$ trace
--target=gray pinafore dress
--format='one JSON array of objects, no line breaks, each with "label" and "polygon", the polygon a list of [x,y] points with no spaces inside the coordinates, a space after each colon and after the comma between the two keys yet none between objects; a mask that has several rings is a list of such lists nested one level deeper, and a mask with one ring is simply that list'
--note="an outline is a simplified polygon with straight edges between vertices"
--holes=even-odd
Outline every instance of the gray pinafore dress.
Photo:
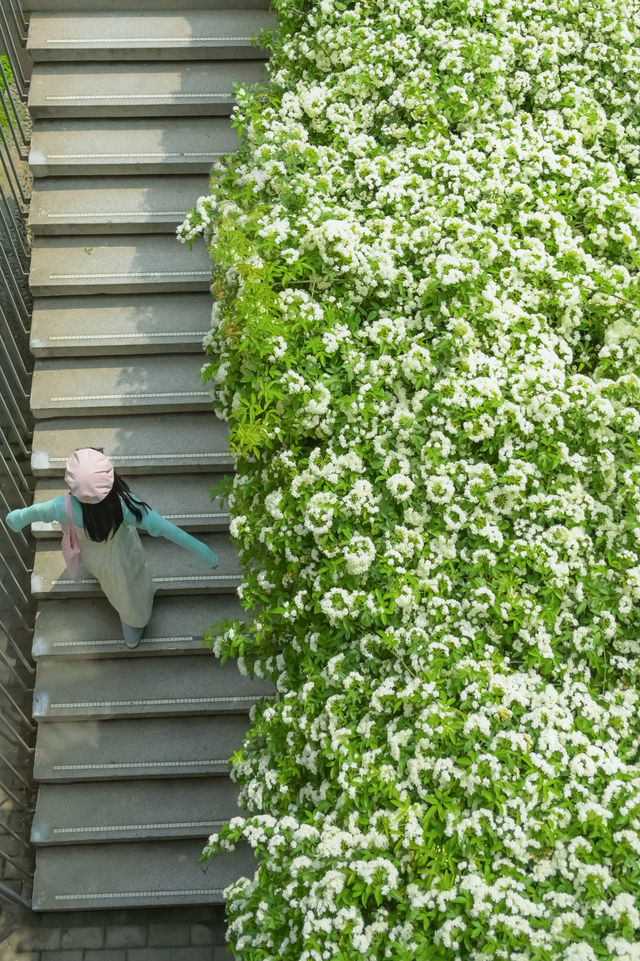
[{"label": "gray pinafore dress", "polygon": [[139,628],[147,624],[151,615],[154,593],[153,583],[146,557],[137,529],[123,520],[117,531],[104,542],[91,541],[82,527],[75,527],[83,566],[97,578],[104,593],[125,624]]}]

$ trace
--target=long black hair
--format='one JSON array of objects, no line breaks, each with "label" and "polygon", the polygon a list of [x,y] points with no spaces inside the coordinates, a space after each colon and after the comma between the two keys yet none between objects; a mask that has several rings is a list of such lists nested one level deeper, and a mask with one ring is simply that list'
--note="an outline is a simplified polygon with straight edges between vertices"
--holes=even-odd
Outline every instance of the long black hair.
[{"label": "long black hair", "polygon": [[92,541],[103,542],[116,532],[123,521],[122,501],[128,508],[134,515],[138,524],[142,519],[144,514],[147,510],[151,510],[150,505],[132,495],[129,486],[114,470],[114,481],[112,489],[103,500],[95,504],[81,503],[84,528],[88,536]]}]

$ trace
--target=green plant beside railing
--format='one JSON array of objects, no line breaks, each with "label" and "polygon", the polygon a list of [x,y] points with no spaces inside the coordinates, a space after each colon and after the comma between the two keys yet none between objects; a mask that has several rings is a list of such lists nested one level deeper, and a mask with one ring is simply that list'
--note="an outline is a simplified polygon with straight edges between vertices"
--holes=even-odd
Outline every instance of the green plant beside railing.
[{"label": "green plant beside railing", "polygon": [[6,134],[10,134],[12,127],[17,123],[17,114],[15,104],[15,100],[8,95],[13,87],[15,92],[14,76],[11,69],[9,60],[7,56],[0,56],[0,125]]}]

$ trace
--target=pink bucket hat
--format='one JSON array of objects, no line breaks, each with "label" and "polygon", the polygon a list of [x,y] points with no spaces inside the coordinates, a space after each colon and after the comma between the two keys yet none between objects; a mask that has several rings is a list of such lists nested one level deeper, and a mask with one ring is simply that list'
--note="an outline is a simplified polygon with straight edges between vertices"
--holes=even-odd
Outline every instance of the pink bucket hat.
[{"label": "pink bucket hat", "polygon": [[114,470],[112,462],[105,454],[92,448],[85,448],[74,451],[67,460],[65,478],[65,482],[74,496],[82,503],[93,504],[101,502],[111,491],[114,481]]}]

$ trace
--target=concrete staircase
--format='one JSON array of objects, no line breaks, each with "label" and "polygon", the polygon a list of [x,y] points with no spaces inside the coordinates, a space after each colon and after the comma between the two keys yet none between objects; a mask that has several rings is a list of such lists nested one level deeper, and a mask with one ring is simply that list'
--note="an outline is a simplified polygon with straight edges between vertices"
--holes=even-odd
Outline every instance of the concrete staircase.
[{"label": "concrete staircase", "polygon": [[39,605],[33,650],[38,665],[33,714],[39,724],[35,768],[40,791],[31,835],[38,852],[33,904],[40,911],[218,902],[231,880],[253,868],[249,849],[218,856],[205,867],[198,862],[204,839],[237,812],[236,791],[228,776],[229,756],[241,746],[251,706],[272,689],[241,675],[234,663],[220,664],[202,645],[202,631],[217,619],[243,616],[235,591],[241,575],[228,535],[228,515],[215,493],[221,477],[233,467],[225,425],[216,421],[200,377],[202,339],[210,318],[210,264],[203,246],[192,252],[176,243],[175,227],[207,187],[211,162],[238,146],[228,118],[233,104],[232,82],[253,83],[264,75],[265,54],[250,39],[274,19],[260,0],[178,0],[136,0],[134,14],[119,0],[26,0],[30,11],[29,49],[34,61],[29,107],[35,122],[30,160],[35,180],[30,220],[33,237],[31,284],[35,300],[31,345],[36,361],[32,395],[35,428],[32,465],[37,480],[36,501],[60,495],[66,456],[78,446],[103,447],[137,494],[167,517],[209,543],[221,560],[210,573],[197,567],[188,554],[163,540],[145,539],[157,595],[151,622],[140,647],[130,652],[121,639],[118,619],[90,577],[74,581],[65,577],[57,524],[33,524],[38,544],[31,587]]}]

